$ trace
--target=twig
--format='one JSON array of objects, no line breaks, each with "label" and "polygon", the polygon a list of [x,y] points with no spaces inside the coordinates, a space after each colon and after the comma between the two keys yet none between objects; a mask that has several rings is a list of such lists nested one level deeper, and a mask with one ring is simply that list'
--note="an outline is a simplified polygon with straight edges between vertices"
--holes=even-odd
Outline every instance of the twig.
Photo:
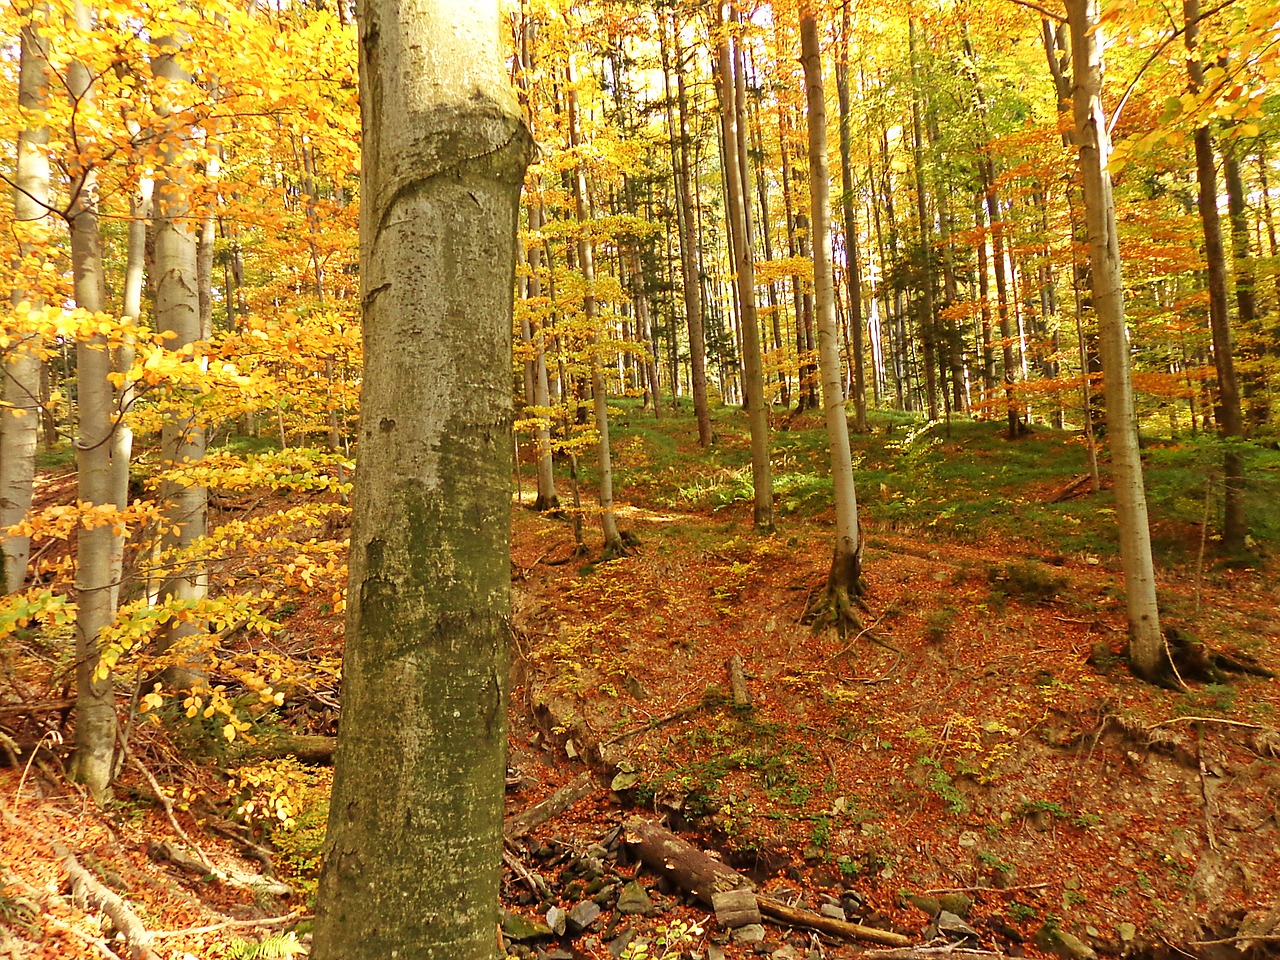
[{"label": "twig", "polygon": [[1203,799],[1206,837],[1207,843],[1210,849],[1216,851],[1217,845],[1213,825],[1213,806],[1208,783],[1206,767],[1203,758],[1203,728],[1197,725],[1197,742],[1196,756]]},{"label": "twig", "polygon": [[172,805],[155,778],[137,756],[130,751],[122,740],[121,748],[127,759],[146,779],[158,801],[162,806],[169,822],[177,834],[184,842],[197,851],[203,864],[212,874],[216,870],[206,853],[183,829],[177,821],[173,811]]},{"label": "twig", "polygon": [[1252,935],[1244,934],[1216,940],[1198,941],[1192,941],[1187,945],[1196,947],[1237,943],[1258,942],[1264,942],[1269,943],[1280,942],[1280,935],[1274,934],[1256,934]]},{"label": "twig", "polygon": [[15,808],[20,800],[23,787],[40,749],[46,739],[55,745],[60,745],[63,741],[61,734],[55,730],[48,730],[41,738],[33,749],[24,769],[14,796],[14,802]]},{"label": "twig", "polygon": [[599,744],[600,747],[607,747],[622,741],[652,730],[667,723],[682,719],[701,710],[707,705],[703,700],[690,706],[683,707],[663,716],[655,718],[636,728],[619,734]]},{"label": "twig", "polygon": [[1203,722],[1240,727],[1248,729],[1261,730],[1273,729],[1262,725],[1254,724],[1222,718],[1202,716],[1182,716],[1151,724],[1144,728],[1149,731],[1161,727],[1184,722]]},{"label": "twig", "polygon": [[504,863],[526,883],[537,897],[544,898],[550,893],[549,885],[543,878],[528,869],[514,852],[504,845],[503,854]]},{"label": "twig", "polygon": [[79,930],[70,924],[46,912],[42,917],[42,922],[51,924],[58,929],[79,939],[97,949],[105,960],[120,960],[120,956],[110,949],[105,940],[99,937],[94,937]]},{"label": "twig", "polygon": [[224,929],[241,928],[251,928],[284,925],[293,922],[300,922],[312,919],[312,915],[295,912],[288,914],[269,918],[236,920],[232,919],[205,926],[159,931],[151,933],[152,938],[167,938],[216,932]]}]

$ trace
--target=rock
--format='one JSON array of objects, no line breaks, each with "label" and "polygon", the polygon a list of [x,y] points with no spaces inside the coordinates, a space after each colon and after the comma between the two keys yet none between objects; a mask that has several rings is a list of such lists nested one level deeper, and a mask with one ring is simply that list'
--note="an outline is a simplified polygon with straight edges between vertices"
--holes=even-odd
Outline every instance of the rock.
[{"label": "rock", "polygon": [[546,951],[539,951],[539,960],[574,960],[573,954],[566,950],[558,948]]},{"label": "rock", "polygon": [[937,899],[941,910],[948,911],[962,918],[968,918],[973,905],[972,898],[961,892],[944,894]]},{"label": "rock", "polygon": [[568,931],[572,934],[580,933],[599,917],[601,912],[600,906],[589,900],[580,902],[569,911],[566,918]]},{"label": "rock", "polygon": [[823,859],[825,855],[824,849],[816,844],[811,843],[806,845],[803,851],[803,858],[807,861],[811,862]]},{"label": "rock", "polygon": [[725,953],[722,947],[714,944],[710,944],[707,949],[707,960],[726,960]]},{"label": "rock", "polygon": [[762,943],[765,937],[765,928],[760,924],[750,924],[736,928],[733,932],[732,939],[736,942],[749,944]]},{"label": "rock", "polygon": [[622,890],[617,901],[617,910],[624,914],[646,914],[653,909],[653,903],[641,881],[630,881]]},{"label": "rock", "polygon": [[942,908],[939,900],[933,897],[924,895],[911,895],[906,898],[910,903],[931,917],[936,917]]},{"label": "rock", "polygon": [[841,921],[846,921],[847,917],[843,908],[837,905],[826,903],[819,906],[819,911],[821,915]]},{"label": "rock", "polygon": [[616,960],[621,957],[623,953],[635,938],[635,932],[630,929],[626,929],[618,936],[608,943],[608,949],[611,956]]},{"label": "rock", "polygon": [[979,844],[981,839],[977,833],[973,831],[965,831],[960,834],[957,842],[962,848],[971,849],[976,848]]},{"label": "rock", "polygon": [[935,925],[939,934],[953,941],[978,938],[977,932],[965,922],[962,918],[947,910],[941,910],[935,920]]},{"label": "rock", "polygon": [[1121,941],[1127,944],[1131,942],[1136,938],[1137,928],[1133,923],[1127,922],[1122,922],[1117,925],[1117,933]]},{"label": "rock", "polygon": [[508,912],[503,916],[502,929],[504,934],[509,940],[524,941],[553,936],[553,932],[549,926],[538,921],[529,919],[519,914]]},{"label": "rock", "polygon": [[1055,925],[1045,924],[1038,930],[1033,939],[1035,945],[1062,958],[1062,960],[1097,960],[1097,955],[1093,949],[1072,934],[1062,930]]},{"label": "rock", "polygon": [[800,960],[801,956],[798,950],[789,945],[783,945],[770,954],[772,960]]},{"label": "rock", "polygon": [[634,772],[619,772],[613,779],[610,785],[610,789],[616,792],[622,792],[630,789],[634,787],[640,782],[641,778],[639,774]]},{"label": "rock", "polygon": [[565,910],[559,906],[553,906],[546,912],[546,925],[558,936],[564,935],[566,928],[567,916]]}]

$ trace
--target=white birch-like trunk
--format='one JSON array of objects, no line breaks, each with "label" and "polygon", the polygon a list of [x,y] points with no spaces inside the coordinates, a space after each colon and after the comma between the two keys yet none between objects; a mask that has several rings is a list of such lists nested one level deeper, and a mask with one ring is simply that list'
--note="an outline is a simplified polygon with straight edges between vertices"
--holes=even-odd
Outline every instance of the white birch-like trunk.
[{"label": "white birch-like trunk", "polygon": [[[3,531],[23,520],[30,510],[40,421],[41,344],[30,334],[0,353],[0,554],[4,555],[0,572],[0,594],[15,593],[23,588],[30,551],[29,537],[7,534]],[[22,257],[46,240],[49,220],[50,165],[46,150],[50,132],[43,122],[35,121],[18,135],[13,197],[15,229],[19,232],[19,253]],[[21,30],[18,101],[23,110],[40,111],[46,107],[48,79],[43,43],[34,20],[34,8],[28,8],[29,21]],[[30,299],[26,289],[14,288],[11,299],[15,306]]]},{"label": "white birch-like trunk", "polygon": [[[542,511],[559,511],[560,503],[554,480],[552,447],[550,427],[550,392],[546,357],[547,337],[543,319],[538,324],[536,331],[531,331],[535,353],[533,367],[534,406],[538,408],[538,422],[535,438],[537,489],[535,509]],[[542,296],[542,251],[539,243],[535,242],[528,251],[530,274],[528,292],[530,299],[539,300]],[[533,233],[542,229],[544,212],[540,201],[529,204],[529,229]]]},{"label": "white birch-like trunk", "polygon": [[312,952],[313,960],[491,960],[495,957],[504,796],[512,445],[511,346],[516,233],[520,191],[532,141],[506,83],[497,0],[363,0],[359,6],[362,142],[360,270],[365,359],[351,543],[341,725]]},{"label": "white birch-like trunk", "polygon": [[[76,549],[77,618],[76,623],[76,744],[71,773],[100,804],[108,798],[113,769],[117,720],[111,676],[97,677],[100,655],[100,633],[114,622],[116,589],[112,560],[115,537],[110,523],[79,530]],[[78,426],[76,448],[79,501],[94,506],[114,503],[112,452],[114,389],[111,380],[112,356],[105,336],[99,334],[77,343],[77,400]],[[105,310],[105,278],[99,229],[97,169],[82,162],[88,134],[78,129],[72,142],[81,144],[81,153],[68,156],[72,200],[68,215],[76,306],[96,313]],[[92,77],[82,63],[74,60],[68,69],[68,89],[77,116],[83,115],[92,97]],[[77,2],[74,13],[79,29],[91,29],[90,9]]]},{"label": "white birch-like trunk", "polygon": [[[191,163],[182,156],[177,131],[169,131],[173,140],[162,147],[161,164],[154,186],[155,262],[156,279],[155,314],[156,330],[176,334],[166,345],[176,351],[202,339],[202,322],[200,306],[197,227],[191,222]],[[161,542],[166,551],[178,551],[178,561],[162,574],[161,597],[193,602],[207,595],[207,578],[203,565],[181,555],[207,532],[207,488],[176,481],[165,481],[160,490],[170,531]],[[164,470],[179,470],[205,458],[205,430],[193,411],[171,410],[161,431],[161,465]],[[190,648],[188,641],[200,631],[194,622],[173,623],[159,642],[160,651],[170,654],[171,664],[166,673],[171,684],[185,688],[201,682],[200,653]],[[178,46],[171,37],[155,41],[159,51],[152,63],[154,75],[173,84],[191,81],[174,56]]]},{"label": "white birch-like trunk", "polygon": [[1132,385],[1119,246],[1111,181],[1107,168],[1110,145],[1101,99],[1103,40],[1098,22],[1098,0],[1066,0],[1073,52],[1075,137],[1082,170],[1093,296],[1103,362],[1107,422],[1112,454],[1112,467],[1130,637],[1129,657],[1134,672],[1150,681],[1159,679],[1166,660],[1160,626],[1153,562]]},{"label": "white birch-like trunk", "polygon": [[800,17],[801,55],[806,87],[815,307],[820,371],[823,385],[822,396],[829,447],[835,507],[835,542],[828,589],[856,596],[860,591],[860,574],[857,505],[839,348],[840,340],[836,316],[831,231],[830,181],[825,100],[817,23],[812,10],[805,7]]}]

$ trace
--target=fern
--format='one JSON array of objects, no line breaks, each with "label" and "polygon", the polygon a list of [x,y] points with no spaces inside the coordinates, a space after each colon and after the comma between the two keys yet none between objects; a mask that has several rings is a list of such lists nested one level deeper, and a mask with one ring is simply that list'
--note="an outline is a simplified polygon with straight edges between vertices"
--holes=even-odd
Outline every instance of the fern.
[{"label": "fern", "polygon": [[290,932],[269,937],[260,941],[237,940],[228,945],[227,954],[228,960],[290,960],[305,953],[306,949],[298,940],[294,932]]}]

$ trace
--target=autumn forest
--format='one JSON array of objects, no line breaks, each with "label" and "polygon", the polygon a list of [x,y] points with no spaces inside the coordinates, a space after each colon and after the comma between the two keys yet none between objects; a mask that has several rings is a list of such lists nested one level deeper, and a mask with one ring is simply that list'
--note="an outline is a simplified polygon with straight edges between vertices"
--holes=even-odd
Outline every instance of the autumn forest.
[{"label": "autumn forest", "polygon": [[1270,0],[990,0],[566,1],[15,0],[0,9],[0,178],[7,196],[0,242],[0,670],[0,958],[586,958],[742,958],[1265,957],[1280,943],[1280,587],[1280,4]]}]

